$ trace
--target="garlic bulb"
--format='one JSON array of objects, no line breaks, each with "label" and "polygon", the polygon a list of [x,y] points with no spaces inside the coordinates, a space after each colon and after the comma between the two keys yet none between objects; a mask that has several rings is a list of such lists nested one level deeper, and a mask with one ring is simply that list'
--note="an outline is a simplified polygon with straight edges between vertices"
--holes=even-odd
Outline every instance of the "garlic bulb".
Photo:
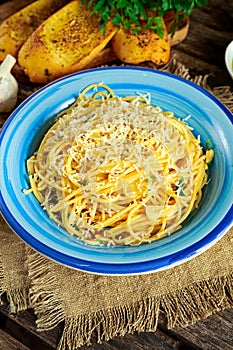
[{"label": "garlic bulb", "polygon": [[17,100],[18,88],[18,84],[16,80],[11,73],[11,70],[14,65],[16,61],[16,59],[12,56],[8,54],[2,63],[0,67],[0,112],[8,112],[12,111],[16,104]]}]

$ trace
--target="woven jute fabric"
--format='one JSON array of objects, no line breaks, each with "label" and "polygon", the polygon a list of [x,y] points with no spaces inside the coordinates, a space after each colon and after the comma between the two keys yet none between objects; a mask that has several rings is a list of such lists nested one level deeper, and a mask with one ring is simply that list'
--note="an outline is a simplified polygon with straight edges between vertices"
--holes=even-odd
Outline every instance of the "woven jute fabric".
[{"label": "woven jute fabric", "polygon": [[[28,308],[33,308],[37,317],[36,325],[39,331],[51,329],[63,321],[64,329],[58,346],[59,350],[69,349],[74,350],[85,344],[91,344],[95,333],[95,341],[101,342],[112,338],[116,336],[137,331],[156,331],[159,313],[163,311],[166,315],[168,327],[184,326],[205,318],[216,312],[233,306],[233,227],[224,236],[210,248],[193,259],[182,264],[164,271],[144,275],[124,276],[104,276],[86,273],[63,266],[41,255],[25,244],[7,225],[0,216],[0,295],[6,294],[9,304],[9,311],[14,312],[19,312]],[[233,95],[229,87],[221,87],[211,91],[231,109],[233,105]],[[167,69],[190,80],[189,71],[183,66],[174,61]],[[206,77],[195,77],[193,81],[207,88]]]},{"label": "woven jute fabric", "polygon": [[9,308],[12,313],[22,310],[24,310],[28,307],[29,303],[29,281],[27,265],[27,261],[26,246],[11,230],[0,215],[0,242],[1,240],[0,249],[0,293],[1,297],[4,292],[7,292],[7,296],[9,303]]},{"label": "woven jute fabric", "polygon": [[107,340],[118,335],[123,335],[128,332],[143,331],[156,331],[158,317],[160,310],[165,311],[169,328],[190,324],[224,308],[233,306],[233,228],[221,240],[210,249],[193,260],[168,270],[147,275],[121,276],[99,276],[76,271],[47,260],[30,249],[28,253],[29,265],[29,274],[32,282],[31,289],[31,302],[38,316],[37,327],[42,330],[55,326],[59,320],[65,320],[64,332],[60,342],[59,349],[65,349],[68,344],[68,349],[74,349],[84,344],[90,344],[93,331],[97,333],[98,341]]}]

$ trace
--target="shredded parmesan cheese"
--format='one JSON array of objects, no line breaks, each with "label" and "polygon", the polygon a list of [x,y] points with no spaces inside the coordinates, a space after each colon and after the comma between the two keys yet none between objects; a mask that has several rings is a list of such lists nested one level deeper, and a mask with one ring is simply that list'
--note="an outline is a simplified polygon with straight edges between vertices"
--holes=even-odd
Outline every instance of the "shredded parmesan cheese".
[{"label": "shredded parmesan cheese", "polygon": [[[163,111],[150,105],[149,96],[140,94],[136,97],[119,98],[114,96],[113,92],[103,84],[90,86],[81,93],[76,103],[61,116],[45,136],[37,153],[28,160],[28,170],[30,174],[31,189],[49,216],[70,233],[76,235],[86,243],[96,245],[130,245],[151,242],[177,231],[183,222],[200,201],[203,187],[207,180],[207,162],[214,154],[204,155],[200,143],[200,138],[195,138],[187,124],[174,117],[173,113]],[[84,97],[91,87],[95,89],[94,97]],[[108,91],[103,94],[97,90],[99,86]]]}]

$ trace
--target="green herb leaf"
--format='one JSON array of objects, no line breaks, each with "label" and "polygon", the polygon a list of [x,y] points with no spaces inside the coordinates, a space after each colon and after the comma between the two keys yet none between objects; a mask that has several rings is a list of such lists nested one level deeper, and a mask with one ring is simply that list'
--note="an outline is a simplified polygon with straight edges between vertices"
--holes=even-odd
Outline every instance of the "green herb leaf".
[{"label": "green herb leaf", "polygon": [[87,121],[95,116],[95,112],[94,114],[92,114],[88,116],[87,117],[83,122],[82,120],[82,123],[86,123]]},{"label": "green herb leaf", "polygon": [[211,149],[210,144],[211,146],[211,144],[210,140],[207,140],[205,146],[207,150]]},{"label": "green herb leaf", "polygon": [[[173,32],[177,29],[180,16],[190,16],[193,10],[197,6],[207,5],[208,1],[206,0],[153,0],[151,1],[145,0],[82,0],[82,4],[86,4],[90,8],[92,13],[96,13],[99,17],[101,30],[106,27],[107,22],[111,20],[113,24],[117,27],[123,26],[126,29],[132,29],[135,33],[139,33],[142,29],[150,29],[156,31],[159,36],[163,37],[163,24],[162,20],[163,16],[166,12],[173,11],[176,15],[174,24],[172,27]],[[139,25],[142,19],[146,23],[143,26]],[[151,16],[151,10],[155,15]]]},{"label": "green herb leaf", "polygon": [[181,176],[178,182],[177,190],[177,194],[180,196],[186,196],[183,190],[184,189],[185,181],[184,183],[184,178],[185,177]]}]

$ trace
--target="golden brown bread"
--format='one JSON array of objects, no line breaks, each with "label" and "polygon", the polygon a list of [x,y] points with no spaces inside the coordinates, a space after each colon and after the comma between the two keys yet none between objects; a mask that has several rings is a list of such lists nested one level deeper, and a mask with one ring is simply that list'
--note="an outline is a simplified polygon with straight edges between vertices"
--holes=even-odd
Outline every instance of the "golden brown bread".
[{"label": "golden brown bread", "polygon": [[18,51],[22,45],[37,27],[47,18],[63,6],[69,1],[67,0],[38,0],[25,7],[8,18],[0,24],[0,61],[3,61],[7,54],[10,54],[16,58]]},{"label": "golden brown bread", "polygon": [[[20,80],[29,79],[33,82],[46,83],[64,75],[80,70],[94,67],[115,61],[119,59],[125,63],[136,64],[146,61],[153,61],[157,66],[165,64],[169,59],[171,46],[183,40],[187,36],[189,23],[187,17],[183,20],[174,36],[171,36],[172,27],[171,26],[174,21],[174,13],[167,13],[164,19],[166,29],[164,38],[159,38],[154,32],[142,31],[138,36],[122,29],[117,31],[114,37],[116,29],[108,22],[106,36],[101,35],[97,17],[90,15],[90,10],[83,7],[80,0],[72,2],[63,8],[64,3],[68,4],[69,0],[37,0],[3,22],[0,26],[0,59],[10,51],[14,56],[28,37],[28,42],[24,46],[19,54],[19,60],[15,66]],[[62,9],[50,17],[51,13],[54,13],[58,7]]]},{"label": "golden brown bread", "polygon": [[18,61],[32,82],[45,83],[65,75],[82,69],[90,63],[104,48],[114,35],[116,31],[115,27],[109,22],[104,33],[100,31],[99,20],[96,15],[90,14],[90,10],[83,5],[80,0],[72,1],[46,20],[38,27],[24,44],[20,50],[18,56]]},{"label": "golden brown bread", "polygon": [[117,56],[116,55],[112,49],[110,45],[108,45],[97,55],[96,55],[94,59],[88,64],[83,68],[86,69],[93,68],[95,67],[105,65],[109,63],[117,60]]},{"label": "golden brown bread", "polygon": [[[88,64],[85,68],[90,68],[95,67],[100,65],[104,65],[111,62],[119,60],[118,59],[116,55],[111,46],[112,45],[109,45],[103,49],[93,60],[93,61]],[[177,44],[185,39],[188,33],[189,25],[189,19],[186,17],[185,19],[180,25],[173,35],[172,34],[168,32],[168,38],[171,47]],[[166,28],[168,29],[167,25],[171,24],[170,23],[170,19],[172,22],[174,18],[170,18],[166,17],[165,22]]]},{"label": "golden brown bread", "polygon": [[139,34],[135,35],[132,31],[126,30],[123,28],[119,29],[112,40],[112,47],[115,53],[120,60],[127,63],[134,64],[138,64],[142,62],[148,61],[152,61],[158,66],[166,64],[169,60],[170,56],[170,43],[168,38],[168,34],[165,25],[163,38],[159,37],[154,31],[150,30],[142,30]]},{"label": "golden brown bread", "polygon": [[166,12],[163,17],[164,21],[168,34],[168,38],[170,42],[170,45],[173,46],[183,41],[186,37],[188,33],[189,27],[189,17],[187,16],[181,17],[181,18],[178,22],[176,28],[176,22],[175,20],[176,14],[172,11],[168,12]]}]

